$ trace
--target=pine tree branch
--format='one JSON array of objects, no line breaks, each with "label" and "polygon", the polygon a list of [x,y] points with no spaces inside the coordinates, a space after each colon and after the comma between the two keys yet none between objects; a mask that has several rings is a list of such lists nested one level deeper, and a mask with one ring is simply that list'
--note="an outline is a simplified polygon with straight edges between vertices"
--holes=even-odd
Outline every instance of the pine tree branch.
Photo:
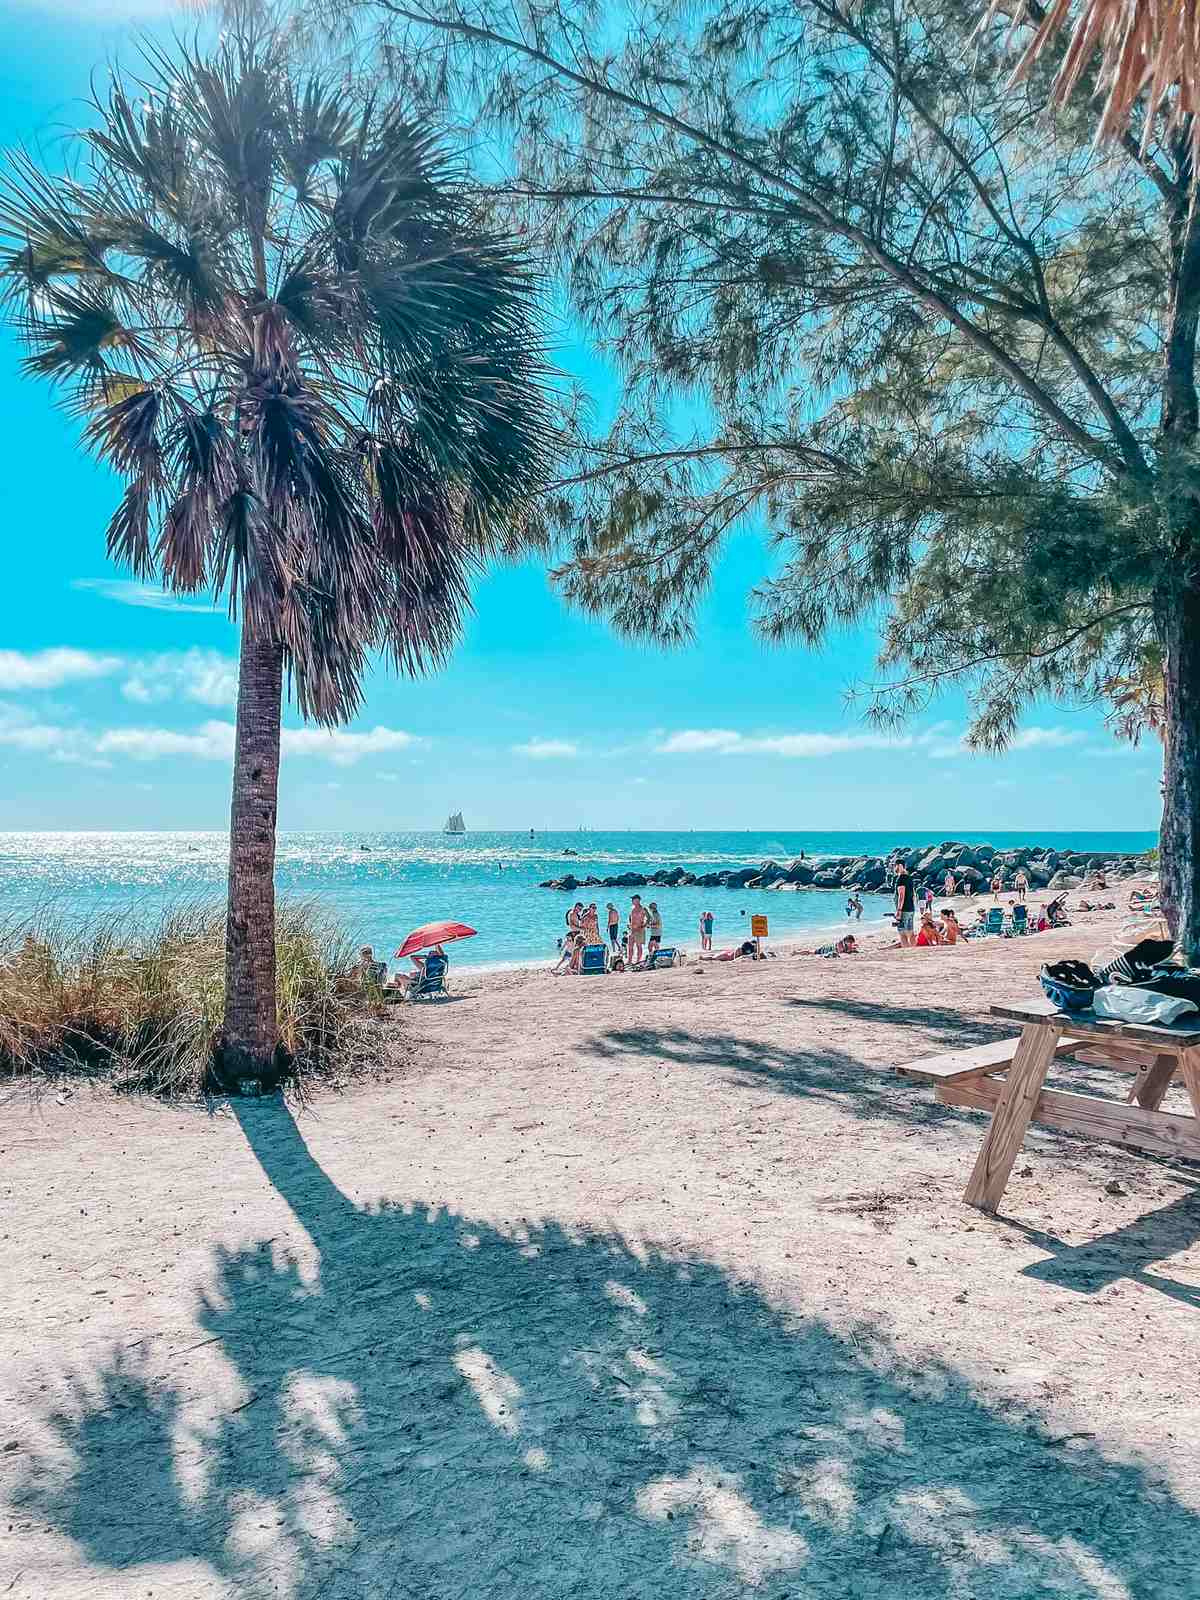
[{"label": "pine tree branch", "polygon": [[800,202],[807,220],[854,245],[924,305],[951,324],[1026,396],[1065,436],[1110,472],[1117,469],[1107,444],[1090,433],[1055,400],[1046,389],[986,332],[941,294],[923,284],[910,268],[858,225],[838,217],[821,198],[722,139],[653,104],[587,72],[577,70],[536,45],[461,17],[443,19],[395,0],[375,0],[390,15],[440,32],[490,44],[533,60],[589,92],[623,106],[748,171],[769,187],[778,189]]}]

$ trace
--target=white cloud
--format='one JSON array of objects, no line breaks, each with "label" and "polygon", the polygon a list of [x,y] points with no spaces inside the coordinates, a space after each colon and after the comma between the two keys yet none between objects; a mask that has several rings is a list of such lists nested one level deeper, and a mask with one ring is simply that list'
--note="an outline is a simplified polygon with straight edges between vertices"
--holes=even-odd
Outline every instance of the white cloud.
[{"label": "white cloud", "polygon": [[[108,728],[95,733],[86,728],[39,721],[20,707],[0,705],[0,745],[63,762],[108,768],[120,757],[139,762],[185,758],[229,763],[234,755],[235,729],[233,722],[213,720],[191,729],[174,729],[152,726]],[[338,766],[350,766],[370,755],[407,748],[417,742],[416,737],[403,731],[380,726],[365,732],[303,728],[282,730],[281,740],[284,755],[327,760]]]},{"label": "white cloud", "polygon": [[0,693],[57,688],[71,682],[94,680],[110,676],[122,668],[122,657],[66,647],[27,653],[11,650],[0,650]]},{"label": "white cloud", "polygon": [[1034,726],[1018,731],[1011,740],[1008,747],[1012,752],[1035,749],[1064,748],[1083,743],[1087,738],[1087,733],[1081,730],[1058,727],[1038,727]]},{"label": "white cloud", "polygon": [[804,732],[772,736],[748,736],[732,730],[709,729],[705,730],[685,730],[669,735],[657,748],[659,753],[672,754],[715,753],[726,755],[777,755],[789,758],[818,758],[860,750],[883,750],[913,747],[913,736],[896,736],[878,733],[839,734]]},{"label": "white cloud", "polygon": [[152,760],[167,757],[191,757],[208,760],[229,761],[234,753],[235,731],[233,724],[213,721],[203,724],[197,731],[185,732],[153,727],[110,729],[101,734],[96,742],[96,749],[102,755],[124,755],[136,760]]},{"label": "white cloud", "polygon": [[33,652],[0,650],[0,694],[56,689],[68,684],[105,679],[120,673],[127,675],[121,689],[124,697],[141,705],[181,698],[212,706],[231,706],[236,703],[238,666],[235,659],[210,649],[193,648],[179,652],[167,652],[144,658],[129,658],[113,652],[98,652],[69,647],[55,647]]},{"label": "white cloud", "polygon": [[23,709],[12,706],[0,706],[0,745],[38,754],[56,762],[106,768],[110,764],[97,754],[88,738],[79,729],[48,723],[39,722]]},{"label": "white cloud", "polygon": [[236,705],[238,682],[237,661],[212,650],[193,648],[184,652],[165,653],[133,662],[130,667],[130,675],[122,687],[123,696],[139,704],[150,704],[178,697],[213,707]]},{"label": "white cloud", "polygon": [[368,756],[409,748],[418,742],[415,736],[403,731],[378,726],[362,733],[339,729],[331,730],[317,728],[283,729],[282,748],[287,754],[326,758],[339,765],[351,765]]},{"label": "white cloud", "polygon": [[[865,731],[848,733],[800,732],[777,735],[749,735],[730,729],[689,729],[666,735],[660,733],[656,751],[666,754],[770,755],[799,759],[816,759],[860,751],[919,751],[930,758],[941,760],[971,754],[963,733],[944,721],[917,732]],[[1073,747],[1084,743],[1089,736],[1082,730],[1053,727],[1032,727],[1019,731],[1008,746],[1012,752]]]},{"label": "white cloud", "polygon": [[534,738],[525,743],[512,746],[512,753],[532,759],[539,760],[577,757],[580,753],[579,746],[573,742],[562,740]]},{"label": "white cloud", "polygon": [[96,592],[105,598],[127,605],[151,609],[200,614],[224,614],[223,608],[190,596],[177,594],[134,580],[106,579],[76,579],[71,586],[76,589]]}]

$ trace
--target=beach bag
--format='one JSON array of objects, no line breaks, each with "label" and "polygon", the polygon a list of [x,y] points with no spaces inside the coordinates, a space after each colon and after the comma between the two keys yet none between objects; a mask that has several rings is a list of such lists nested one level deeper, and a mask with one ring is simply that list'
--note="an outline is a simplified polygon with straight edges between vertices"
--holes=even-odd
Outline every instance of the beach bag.
[{"label": "beach bag", "polygon": [[1180,1018],[1200,1011],[1195,1002],[1183,997],[1172,997],[1127,984],[1101,986],[1093,996],[1094,1015],[1114,1020],[1146,1025],[1170,1025]]},{"label": "beach bag", "polygon": [[1052,1003],[1061,1011],[1081,1011],[1089,1008],[1098,985],[1096,976],[1084,961],[1068,960],[1043,966],[1039,975],[1039,981],[1043,990]]},{"label": "beach bag", "polygon": [[1155,967],[1167,961],[1174,949],[1171,940],[1143,939],[1123,954],[1107,961],[1096,969],[1097,976],[1102,984],[1128,984],[1137,985],[1149,979]]}]

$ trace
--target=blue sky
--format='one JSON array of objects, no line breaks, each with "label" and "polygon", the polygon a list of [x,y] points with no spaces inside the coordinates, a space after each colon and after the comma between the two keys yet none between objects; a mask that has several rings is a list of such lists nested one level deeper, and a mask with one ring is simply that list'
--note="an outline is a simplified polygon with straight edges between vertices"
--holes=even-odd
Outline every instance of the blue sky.
[{"label": "blue sky", "polygon": [[[896,740],[864,728],[843,696],[871,670],[870,637],[848,635],[824,651],[764,649],[749,636],[746,594],[770,561],[762,537],[748,531],[730,547],[692,648],[668,654],[624,643],[562,606],[537,565],[496,573],[480,584],[469,634],[451,666],[436,679],[412,684],[377,671],[369,681],[365,714],[332,737],[287,713],[279,821],[284,828],[415,828],[440,825],[448,810],[462,806],[472,827],[785,828],[999,830],[1148,828],[1158,825],[1158,770],[1153,742],[1136,751],[1113,743],[1097,713],[1040,707],[1004,758],[973,756],[961,749],[962,703],[948,698]],[[182,606],[125,578],[104,557],[104,529],[119,492],[114,479],[79,451],[75,426],[55,410],[45,389],[20,379],[15,339],[0,334],[1,481],[5,485],[7,547],[0,657],[0,828],[220,828],[226,826],[237,633],[223,614],[194,599]],[[133,20],[163,13],[161,0],[9,0],[0,19],[0,145],[24,140],[53,160],[57,136],[80,117],[91,73],[132,46]],[[559,362],[591,386],[601,417],[611,402],[611,381],[570,326],[559,329]]]}]

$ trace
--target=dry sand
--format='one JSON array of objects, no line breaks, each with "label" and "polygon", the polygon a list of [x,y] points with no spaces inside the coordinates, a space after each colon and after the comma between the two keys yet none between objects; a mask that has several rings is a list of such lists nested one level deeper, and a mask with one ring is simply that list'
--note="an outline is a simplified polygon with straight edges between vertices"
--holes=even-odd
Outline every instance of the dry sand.
[{"label": "dry sand", "polygon": [[[1040,961],[1107,944],[1116,919],[1092,916],[1064,934],[831,962],[798,957],[594,980],[499,973],[458,986],[453,1002],[406,1010],[394,1026],[408,1060],[391,1083],[324,1100],[295,1119],[277,1104],[185,1109],[79,1091],[63,1104],[11,1092],[4,1106],[0,1414],[0,1596],[21,1600],[90,1597],[568,1600],[891,1600],[1183,1600],[1200,1592],[1200,1422],[1193,1384],[1200,1286],[1198,1169],[1033,1131],[996,1220],[960,1202],[983,1121],[936,1104],[930,1089],[881,1068],[1006,1032],[986,1016],[990,999],[1029,992]],[[1095,1074],[1095,1088],[1119,1096],[1129,1080]]]}]

